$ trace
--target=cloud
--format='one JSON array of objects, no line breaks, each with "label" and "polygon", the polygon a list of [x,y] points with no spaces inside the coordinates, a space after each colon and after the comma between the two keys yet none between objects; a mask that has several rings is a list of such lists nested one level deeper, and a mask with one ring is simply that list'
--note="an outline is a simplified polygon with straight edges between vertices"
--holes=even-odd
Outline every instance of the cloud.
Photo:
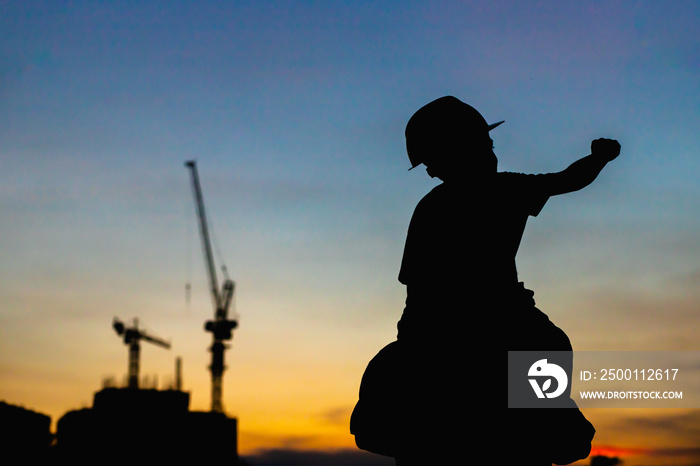
[{"label": "cloud", "polygon": [[648,410],[642,414],[624,417],[614,421],[608,429],[616,431],[620,438],[625,437],[630,432],[634,432],[635,441],[639,443],[638,447],[630,445],[622,449],[630,451],[638,450],[638,454],[645,456],[664,457],[683,457],[700,464],[700,449],[697,445],[697,440],[700,436],[700,410],[694,410],[670,414],[659,414],[654,413],[648,414]]},{"label": "cloud", "polygon": [[332,408],[325,411],[320,414],[320,418],[325,422],[332,425],[348,425],[353,406],[342,406],[340,407]]}]

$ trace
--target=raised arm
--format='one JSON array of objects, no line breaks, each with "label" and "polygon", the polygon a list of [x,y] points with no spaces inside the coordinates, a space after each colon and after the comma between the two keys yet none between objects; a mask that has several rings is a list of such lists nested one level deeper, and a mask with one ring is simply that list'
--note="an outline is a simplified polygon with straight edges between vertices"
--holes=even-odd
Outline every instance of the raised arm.
[{"label": "raised arm", "polygon": [[582,189],[592,183],[606,164],[614,159],[619,155],[621,147],[618,141],[609,139],[595,139],[591,145],[591,154],[576,161],[563,171],[547,175],[548,193],[550,196],[568,193]]}]

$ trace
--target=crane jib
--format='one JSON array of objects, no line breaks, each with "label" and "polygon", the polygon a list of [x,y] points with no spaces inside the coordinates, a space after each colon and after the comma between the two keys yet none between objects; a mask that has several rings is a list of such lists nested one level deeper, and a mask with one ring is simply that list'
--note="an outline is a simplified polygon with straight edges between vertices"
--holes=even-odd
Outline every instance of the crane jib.
[{"label": "crane jib", "polygon": [[215,309],[220,309],[222,306],[222,300],[218,288],[218,282],[209,234],[202,192],[196,165],[195,161],[189,161],[185,164],[190,170],[198,218],[199,219],[200,233],[202,240],[207,270],[213,302]]}]

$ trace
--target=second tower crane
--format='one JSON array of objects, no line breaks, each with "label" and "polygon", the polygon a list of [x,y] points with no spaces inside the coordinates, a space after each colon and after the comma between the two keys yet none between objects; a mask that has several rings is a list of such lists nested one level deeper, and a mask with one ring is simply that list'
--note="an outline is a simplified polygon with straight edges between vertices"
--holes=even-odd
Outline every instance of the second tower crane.
[{"label": "second tower crane", "polygon": [[232,332],[238,325],[237,320],[228,318],[228,312],[233,296],[235,285],[233,281],[227,278],[223,282],[220,291],[219,288],[209,234],[201,188],[197,171],[196,162],[194,160],[185,162],[185,166],[190,170],[192,183],[199,222],[201,236],[213,304],[215,309],[214,319],[205,322],[205,331],[212,333],[213,344],[210,348],[212,355],[212,361],[209,367],[211,374],[212,385],[211,400],[211,411],[223,413],[222,395],[223,373],[225,369],[224,360],[224,352],[228,347],[225,342],[232,339]]}]

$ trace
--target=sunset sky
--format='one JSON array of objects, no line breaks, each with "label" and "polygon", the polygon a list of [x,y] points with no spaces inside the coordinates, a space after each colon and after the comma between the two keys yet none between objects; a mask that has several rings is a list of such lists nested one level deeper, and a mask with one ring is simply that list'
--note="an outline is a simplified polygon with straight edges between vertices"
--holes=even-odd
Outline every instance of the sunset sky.
[{"label": "sunset sky", "polygon": [[[0,399],[42,412],[56,420],[69,410],[89,406],[104,377],[122,381],[127,371],[127,348],[111,327],[114,316],[129,322],[135,317],[151,333],[173,342],[171,351],[143,343],[141,359],[142,376],[157,376],[160,387],[172,382],[176,355],[183,358],[184,388],[191,392],[191,409],[209,409],[209,336],[202,327],[213,315],[186,161],[196,158],[217,251],[237,284],[234,308],[241,321],[225,359],[224,406],[240,423],[240,453],[247,454],[262,448],[321,449],[355,448],[347,426],[365,364],[380,348],[394,339],[406,292],[396,279],[412,208],[436,183],[421,168],[409,172],[403,134],[406,121],[423,103],[452,94],[478,108],[488,121],[507,121],[492,133],[501,171],[556,172],[590,151],[590,140],[604,136],[620,140],[623,152],[586,190],[550,200],[538,217],[530,220],[518,256],[520,278],[534,291],[539,308],[568,333],[576,350],[700,350],[700,1],[541,2],[309,1],[0,1]],[[626,465],[700,465],[700,410],[592,409],[584,412],[597,428],[594,451],[624,458]]]}]

